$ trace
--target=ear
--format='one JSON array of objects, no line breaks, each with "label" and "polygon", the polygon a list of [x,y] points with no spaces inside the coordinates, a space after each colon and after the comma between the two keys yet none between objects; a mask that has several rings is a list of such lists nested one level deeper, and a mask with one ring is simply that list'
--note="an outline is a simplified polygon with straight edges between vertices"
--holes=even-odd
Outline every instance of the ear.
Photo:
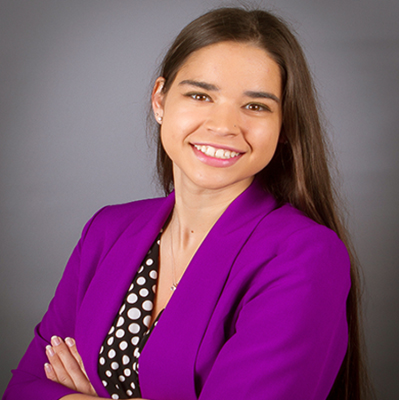
[{"label": "ear", "polygon": [[163,106],[165,94],[164,95],[163,91],[165,80],[163,77],[158,77],[155,82],[152,92],[151,99],[153,111],[154,112],[156,121],[160,124],[162,123],[163,116],[164,110],[164,104]]}]

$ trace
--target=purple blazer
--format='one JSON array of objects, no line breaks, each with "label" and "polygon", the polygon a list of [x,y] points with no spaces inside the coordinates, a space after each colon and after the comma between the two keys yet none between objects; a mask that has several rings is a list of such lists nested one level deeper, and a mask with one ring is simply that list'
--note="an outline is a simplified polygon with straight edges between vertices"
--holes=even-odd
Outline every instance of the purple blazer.
[{"label": "purple blazer", "polygon": [[[264,192],[255,182],[230,205],[214,226],[196,253],[140,356],[140,384],[143,397],[152,400],[223,400],[326,399],[346,353],[348,336],[346,317],[346,301],[350,285],[350,264],[345,246],[331,230],[314,222],[289,205],[278,206],[272,196]],[[97,374],[99,350],[137,270],[144,257],[174,207],[174,194],[167,197],[105,207],[88,222],[67,266],[47,312],[35,330],[35,336],[14,374],[3,398],[9,400],[55,400],[73,391],[46,379],[43,368],[46,361],[45,348],[53,335],[74,337],[89,377],[99,396],[109,397]]]}]

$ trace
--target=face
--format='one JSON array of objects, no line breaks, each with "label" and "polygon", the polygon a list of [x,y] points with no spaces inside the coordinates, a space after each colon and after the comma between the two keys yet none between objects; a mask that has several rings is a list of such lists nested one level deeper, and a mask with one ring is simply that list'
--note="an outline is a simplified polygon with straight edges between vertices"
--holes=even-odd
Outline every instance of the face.
[{"label": "face", "polygon": [[166,152],[173,162],[174,181],[176,190],[243,190],[250,185],[256,173],[262,170],[271,160],[276,150],[282,122],[281,91],[281,80],[279,67],[265,51],[253,45],[231,42],[223,42],[200,49],[192,54],[179,71],[168,92],[163,95],[162,90],[164,81],[162,77],[157,79],[153,92],[152,101],[154,111],[161,119],[161,140]]}]

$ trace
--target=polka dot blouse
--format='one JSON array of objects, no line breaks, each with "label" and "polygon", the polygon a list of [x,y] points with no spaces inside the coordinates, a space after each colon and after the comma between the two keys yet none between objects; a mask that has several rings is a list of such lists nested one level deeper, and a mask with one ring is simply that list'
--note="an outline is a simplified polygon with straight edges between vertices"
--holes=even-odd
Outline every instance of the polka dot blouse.
[{"label": "polka dot blouse", "polygon": [[150,328],[150,325],[158,274],[160,233],[144,259],[125,297],[121,307],[115,318],[111,328],[106,337],[100,350],[98,368],[98,372],[104,386],[110,395],[112,399],[121,399],[141,397],[138,375],[139,367],[139,357],[149,336],[157,323],[161,313]]}]

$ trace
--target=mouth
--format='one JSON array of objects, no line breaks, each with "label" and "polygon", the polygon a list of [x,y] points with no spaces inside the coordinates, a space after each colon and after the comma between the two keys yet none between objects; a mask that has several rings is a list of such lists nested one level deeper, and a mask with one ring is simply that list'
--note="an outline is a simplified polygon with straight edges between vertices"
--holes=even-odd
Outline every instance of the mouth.
[{"label": "mouth", "polygon": [[207,145],[200,145],[194,144],[193,146],[198,150],[204,154],[210,157],[221,159],[231,159],[239,156],[241,153],[225,149],[217,148]]}]

